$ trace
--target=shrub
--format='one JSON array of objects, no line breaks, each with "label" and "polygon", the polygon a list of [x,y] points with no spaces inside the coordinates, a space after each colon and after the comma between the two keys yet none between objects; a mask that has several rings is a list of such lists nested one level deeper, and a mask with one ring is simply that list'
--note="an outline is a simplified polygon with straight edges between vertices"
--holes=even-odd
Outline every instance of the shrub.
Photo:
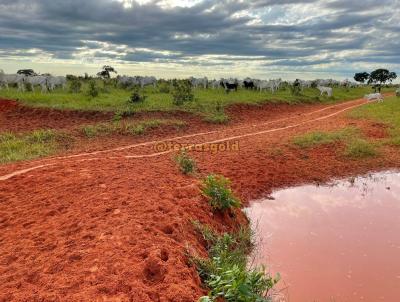
[{"label": "shrub", "polygon": [[275,285],[279,280],[279,273],[275,279],[268,275],[263,266],[254,268],[250,268],[247,263],[248,258],[247,256],[251,251],[253,247],[252,240],[252,233],[250,227],[245,227],[234,233],[225,233],[221,235],[215,233],[210,227],[202,225],[198,222],[194,222],[195,229],[202,234],[207,243],[207,247],[209,255],[209,259],[192,257],[191,259],[197,267],[200,276],[205,284],[209,287],[210,291],[208,295],[200,298],[200,302],[209,302],[220,301],[221,298],[229,302],[265,302],[270,301],[268,293]]},{"label": "shrub", "polygon": [[94,98],[98,96],[99,94],[99,89],[95,81],[96,80],[90,80],[88,85],[89,85],[88,87],[88,91],[87,92],[90,97]]},{"label": "shrub", "polygon": [[134,86],[133,91],[131,95],[129,100],[128,101],[129,103],[133,103],[144,102],[147,96],[140,94],[140,90],[138,86]]},{"label": "shrub", "polygon": [[190,174],[196,171],[196,164],[195,160],[190,157],[185,150],[182,150],[175,158],[176,161],[179,166],[180,169],[183,174]]},{"label": "shrub", "polygon": [[160,93],[170,93],[171,89],[170,88],[170,84],[167,82],[162,82],[158,84],[158,89]]},{"label": "shrub", "polygon": [[174,80],[173,85],[172,95],[173,97],[173,103],[176,105],[182,105],[186,102],[194,100],[194,96],[191,83],[187,80]]},{"label": "shrub", "polygon": [[70,88],[70,92],[73,93],[79,93],[81,90],[82,85],[81,81],[77,78],[73,78],[71,81]]},{"label": "shrub", "polygon": [[208,175],[203,181],[203,186],[202,191],[203,195],[207,197],[211,206],[215,210],[222,211],[233,208],[237,208],[241,206],[240,200],[234,196],[230,187],[230,181],[224,177],[220,175]]}]

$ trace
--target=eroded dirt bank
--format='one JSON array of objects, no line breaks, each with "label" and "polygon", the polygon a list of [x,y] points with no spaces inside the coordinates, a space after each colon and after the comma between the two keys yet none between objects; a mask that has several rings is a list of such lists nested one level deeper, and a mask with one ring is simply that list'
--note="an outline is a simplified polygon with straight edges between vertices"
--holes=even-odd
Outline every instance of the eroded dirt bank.
[{"label": "eroded dirt bank", "polygon": [[[199,173],[195,176],[183,176],[173,160],[174,152],[156,154],[155,143],[137,146],[145,137],[132,142],[136,147],[106,151],[104,146],[99,147],[106,152],[67,158],[41,160],[0,166],[0,175],[6,175],[16,171],[45,163],[47,166],[0,181],[0,301],[196,301],[204,292],[195,269],[188,264],[186,253],[187,249],[205,255],[204,244],[194,231],[191,221],[198,220],[221,230],[228,230],[239,223],[246,223],[244,218],[239,212],[235,218],[213,214],[199,191],[200,179],[210,173],[220,173],[231,179],[234,189],[244,202],[263,196],[274,188],[309,182],[322,182],[331,178],[400,166],[400,155],[397,148],[384,147],[384,156],[361,160],[350,160],[342,156],[340,143],[307,150],[298,149],[288,142],[293,136],[313,130],[332,130],[350,126],[358,127],[373,140],[379,140],[387,134],[381,124],[349,119],[345,115],[347,109],[363,104],[363,99],[331,107],[320,105],[285,106],[276,105],[254,108],[237,107],[230,110],[234,117],[230,125],[219,127],[203,126],[199,121],[193,129],[189,127],[184,134],[200,131],[204,134],[188,137],[181,134],[172,141],[182,143],[199,143],[219,141],[229,137],[240,146],[238,151],[194,152],[189,153],[198,161]],[[173,137],[178,133],[164,133],[159,137],[155,133],[153,138]]]}]

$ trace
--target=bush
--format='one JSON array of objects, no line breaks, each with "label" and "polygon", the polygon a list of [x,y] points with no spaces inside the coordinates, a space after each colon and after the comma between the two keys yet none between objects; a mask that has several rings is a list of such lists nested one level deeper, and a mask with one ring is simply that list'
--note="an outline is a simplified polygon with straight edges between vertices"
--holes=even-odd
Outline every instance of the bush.
[{"label": "bush", "polygon": [[249,227],[245,227],[234,233],[225,233],[221,235],[217,234],[207,226],[202,225],[198,222],[194,222],[194,226],[197,231],[201,233],[206,241],[209,255],[209,259],[205,259],[193,257],[191,259],[197,267],[200,276],[205,284],[209,287],[210,291],[208,295],[200,298],[200,302],[207,302],[220,301],[221,298],[229,302],[265,302],[270,301],[268,294],[269,290],[273,288],[280,278],[278,273],[277,278],[273,278],[267,274],[264,267],[249,268],[247,263],[248,255],[254,246],[252,242],[252,232]]},{"label": "bush", "polygon": [[131,95],[129,100],[128,101],[129,103],[133,103],[144,102],[147,97],[146,95],[140,94],[140,90],[138,86],[134,86],[133,91]]},{"label": "bush", "polygon": [[88,92],[87,92],[90,97],[94,98],[98,96],[99,94],[99,89],[95,81],[96,80],[90,80],[89,83]]},{"label": "bush", "polygon": [[71,80],[70,88],[70,92],[73,93],[79,93],[81,90],[82,85],[81,81],[77,78],[75,78]]},{"label": "bush", "polygon": [[158,84],[158,89],[160,93],[170,93],[171,89],[170,88],[170,84],[167,82],[162,82]]},{"label": "bush", "polygon": [[182,105],[186,102],[194,100],[194,96],[191,83],[187,80],[174,80],[173,85],[172,95],[173,97],[173,103],[176,105]]},{"label": "bush", "polygon": [[215,210],[222,211],[233,208],[237,208],[241,206],[240,200],[234,196],[230,187],[230,181],[224,177],[220,175],[208,175],[203,181],[203,186],[202,191],[203,195],[207,197],[211,206]]},{"label": "bush", "polygon": [[196,171],[196,164],[195,160],[190,157],[185,150],[182,150],[179,155],[177,155],[175,159],[180,169],[183,174],[190,174]]}]

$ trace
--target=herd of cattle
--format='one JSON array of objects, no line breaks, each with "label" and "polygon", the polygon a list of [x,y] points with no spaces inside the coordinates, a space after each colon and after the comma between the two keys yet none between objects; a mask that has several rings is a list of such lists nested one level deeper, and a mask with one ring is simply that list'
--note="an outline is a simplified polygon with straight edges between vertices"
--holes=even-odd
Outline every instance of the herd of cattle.
[{"label": "herd of cattle", "polygon": [[67,84],[67,78],[62,76],[40,75],[35,75],[29,76],[22,74],[5,74],[3,70],[0,69],[0,89],[3,88],[9,89],[9,85],[16,85],[19,91],[25,91],[27,83],[31,86],[33,92],[36,86],[40,86],[42,92],[52,91],[58,87],[65,89]]},{"label": "herd of cattle", "polygon": [[[200,78],[189,77],[188,81],[194,88],[213,89],[224,88],[226,92],[236,91],[240,88],[251,90],[261,91],[260,92],[268,90],[274,93],[279,90],[281,86],[286,85],[297,86],[301,91],[305,88],[315,87],[319,90],[321,95],[325,94],[328,96],[333,96],[333,87],[344,87],[351,88],[360,85],[348,80],[340,81],[331,79],[303,80],[298,79],[292,82],[285,82],[280,79],[266,80],[247,78],[240,80],[235,78],[215,80],[210,80],[206,77]],[[25,91],[28,84],[31,86],[32,91],[39,86],[42,92],[52,91],[57,88],[65,89],[67,85],[67,78],[63,76],[40,75],[6,74],[0,68],[0,89],[4,88],[8,89],[10,85],[17,86],[19,91]],[[118,76],[116,79],[116,84],[126,88],[136,86],[143,88],[146,86],[151,86],[156,87],[159,81],[154,76]],[[372,94],[364,96],[367,99],[383,99],[382,94]],[[396,93],[400,94],[399,88]],[[172,83],[171,80],[166,82]]]},{"label": "herd of cattle", "polygon": [[[285,82],[280,79],[264,80],[248,78],[241,80],[234,78],[215,80],[216,79],[210,80],[207,77],[199,78],[190,77],[188,80],[194,88],[201,88],[205,89],[209,88],[213,89],[224,88],[227,92],[232,91],[237,91],[239,87],[242,88],[260,91],[264,91],[268,90],[274,93],[283,85],[298,85],[301,90],[305,88],[315,87],[320,90],[321,94],[326,94],[331,97],[333,92],[332,87],[337,87],[341,86],[346,87],[355,87],[359,85],[348,80],[338,81],[331,79],[319,79],[312,81],[297,80],[293,82]],[[157,83],[157,79],[154,77],[143,77],[137,76],[133,77],[129,76],[117,76],[117,83],[125,87],[139,85],[142,89],[144,86],[151,85],[156,87]]]}]

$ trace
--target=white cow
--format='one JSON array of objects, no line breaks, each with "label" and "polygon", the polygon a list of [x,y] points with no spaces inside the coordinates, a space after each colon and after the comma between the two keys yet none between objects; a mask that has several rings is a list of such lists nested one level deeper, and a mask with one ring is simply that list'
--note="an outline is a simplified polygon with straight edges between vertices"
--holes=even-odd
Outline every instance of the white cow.
[{"label": "white cow", "polygon": [[9,89],[9,85],[12,85],[17,84],[18,88],[18,91],[25,91],[24,81],[25,77],[24,75],[16,74],[5,74],[3,70],[0,70],[0,88],[5,87],[3,88]]},{"label": "white cow", "polygon": [[157,79],[156,78],[152,76],[148,77],[148,76],[143,77],[139,76],[137,76],[135,77],[142,89],[144,86],[151,85],[155,88],[157,83]]},{"label": "white cow", "polygon": [[210,81],[209,86],[213,89],[218,89],[221,85],[221,81],[218,81],[214,79],[215,80]]},{"label": "white cow", "polygon": [[136,77],[124,76],[118,76],[117,79],[117,83],[122,86],[124,87],[128,87],[141,84],[140,83]]},{"label": "white cow", "polygon": [[259,81],[255,81],[255,85],[260,92],[267,89],[270,89],[272,93],[275,93],[276,90],[278,90],[281,83],[281,80],[279,79],[275,79],[277,80],[270,80],[266,81],[266,80]]},{"label": "white cow", "polygon": [[380,93],[371,93],[373,94],[368,94],[363,97],[369,101],[376,100],[380,102],[382,102],[384,98],[382,94]]},{"label": "white cow", "polygon": [[400,89],[399,87],[396,91],[396,96],[398,96],[399,98],[400,94]]},{"label": "white cow", "polygon": [[190,77],[189,80],[190,80],[193,87],[196,88],[200,87],[201,86],[205,89],[207,88],[208,82],[208,78],[206,77],[202,78],[198,78]]},{"label": "white cow", "polygon": [[327,87],[318,85],[317,88],[320,92],[321,97],[325,92],[329,98],[330,97],[331,97],[333,93],[333,91],[331,87]]},{"label": "white cow", "polygon": [[25,78],[25,82],[31,84],[32,88],[32,91],[34,91],[34,87],[37,85],[41,86],[41,89],[42,93],[48,92],[47,91],[47,77],[45,76],[29,76]]},{"label": "white cow", "polygon": [[62,87],[63,90],[65,90],[67,82],[67,81],[66,77],[60,76],[48,76],[47,79],[47,86],[49,90],[53,90],[57,87]]}]

